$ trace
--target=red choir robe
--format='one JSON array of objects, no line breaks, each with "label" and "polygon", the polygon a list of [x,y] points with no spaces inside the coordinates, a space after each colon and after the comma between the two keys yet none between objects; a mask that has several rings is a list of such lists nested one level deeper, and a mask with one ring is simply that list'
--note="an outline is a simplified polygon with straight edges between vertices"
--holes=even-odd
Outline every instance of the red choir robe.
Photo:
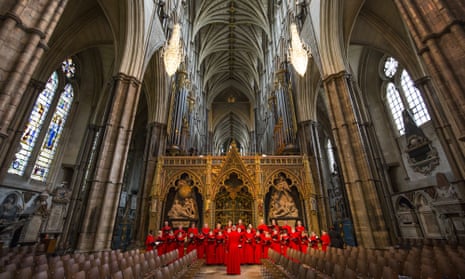
[{"label": "red choir robe", "polygon": [[281,251],[282,255],[287,256],[287,251],[289,247],[290,238],[289,237],[287,234],[283,234],[281,237],[281,242],[280,240],[281,246]]},{"label": "red choir robe", "polygon": [[325,253],[326,252],[328,245],[329,247],[330,242],[330,238],[328,234],[326,233],[324,234],[322,234],[320,238],[321,239],[321,243],[322,249]]},{"label": "red choir robe", "polygon": [[243,235],[243,249],[242,247],[243,254],[242,261],[240,262],[247,264],[253,264],[254,262],[254,234],[252,231],[248,232],[246,231]]},{"label": "red choir robe", "polygon": [[300,226],[298,225],[296,226],[295,227],[295,231],[300,233],[301,234],[305,231],[305,227],[301,225]]},{"label": "red choir robe", "polygon": [[300,250],[302,253],[307,253],[309,243],[309,239],[307,235],[305,235],[301,237],[301,241]]},{"label": "red choir robe", "polygon": [[222,233],[216,235],[216,248],[215,252],[216,256],[216,264],[225,264],[225,237]]},{"label": "red choir robe", "polygon": [[221,228],[215,228],[213,231],[216,237],[216,234],[217,236],[220,231],[223,233],[225,231]]},{"label": "red choir robe", "polygon": [[154,237],[152,234],[148,234],[146,238],[145,245],[146,247],[146,251],[151,251],[153,250],[155,238]]},{"label": "red choir robe", "polygon": [[181,233],[179,233],[176,239],[177,246],[178,252],[178,258],[182,258],[184,256],[185,242],[186,239],[185,234]]},{"label": "red choir robe", "polygon": [[318,245],[320,241],[318,236],[316,235],[312,235],[310,238],[311,248],[317,250],[319,249],[319,245]]},{"label": "red choir robe", "polygon": [[289,248],[300,251],[301,241],[300,233],[297,231],[296,231],[292,233],[291,232],[290,237]]},{"label": "red choir robe", "polygon": [[291,230],[292,228],[288,225],[287,224],[285,225],[280,228],[281,231],[284,230],[288,233],[288,236],[291,232]]},{"label": "red choir robe", "polygon": [[193,233],[193,232],[188,234],[187,243],[187,247],[186,252],[187,254],[196,249],[196,235],[198,235]]},{"label": "red choir robe", "polygon": [[270,235],[268,236],[265,235],[263,238],[263,258],[268,258],[268,251],[271,247],[273,241],[271,236]]},{"label": "red choir robe", "polygon": [[233,229],[228,235],[227,248],[226,262],[227,270],[227,274],[239,274],[241,273],[240,268],[241,258],[242,252],[241,254],[242,245],[240,241],[241,237],[240,233]]},{"label": "red choir robe", "polygon": [[254,244],[254,263],[257,264],[261,264],[261,260],[263,257],[263,239],[262,235],[264,234],[261,234],[257,231],[256,235],[255,233],[253,244]]},{"label": "red choir robe", "polygon": [[198,234],[198,229],[195,227],[190,227],[187,232],[188,236],[189,235],[192,233],[194,236]]},{"label": "red choir robe", "polygon": [[274,231],[273,232],[271,236],[272,239],[271,248],[272,249],[279,253],[281,253],[281,249],[280,236],[278,232]]},{"label": "red choir robe", "polygon": [[166,238],[161,235],[160,235],[156,237],[155,241],[156,245],[157,255],[160,256],[166,252]]},{"label": "red choir robe", "polygon": [[177,247],[176,240],[176,236],[173,234],[169,234],[166,238],[166,248],[165,252],[167,253],[176,249]]},{"label": "red choir robe", "polygon": [[198,259],[202,259],[205,258],[205,242],[204,244],[205,237],[202,232],[197,235],[196,243],[197,247],[197,255]]},{"label": "red choir robe", "polygon": [[237,224],[236,227],[237,229],[240,228],[242,233],[244,233],[246,231],[246,227],[242,222],[241,224]]},{"label": "red choir robe", "polygon": [[268,228],[269,227],[265,224],[260,224],[257,228],[258,232],[259,230],[262,235],[263,233],[269,231]]},{"label": "red choir robe", "polygon": [[206,238],[206,264],[216,264],[215,252],[216,248],[216,238],[212,231]]},{"label": "red choir robe", "polygon": [[209,234],[210,230],[211,229],[207,227],[203,227],[202,229],[202,233],[203,233],[205,237]]},{"label": "red choir robe", "polygon": [[170,232],[172,228],[168,225],[164,225],[166,226],[163,226],[161,230],[162,230],[163,236],[165,236],[165,237],[169,235],[169,231]]}]

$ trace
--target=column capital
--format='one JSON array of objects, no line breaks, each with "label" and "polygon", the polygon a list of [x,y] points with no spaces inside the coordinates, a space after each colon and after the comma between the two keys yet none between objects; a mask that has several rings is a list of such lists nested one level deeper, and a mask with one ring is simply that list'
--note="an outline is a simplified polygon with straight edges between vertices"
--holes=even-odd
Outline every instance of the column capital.
[{"label": "column capital", "polygon": [[323,78],[323,83],[326,83],[331,82],[337,79],[343,78],[350,79],[352,78],[352,74],[345,70],[341,71],[336,73],[330,74]]},{"label": "column capital", "polygon": [[131,76],[121,72],[119,72],[119,73],[114,76],[113,75],[113,80],[116,81],[120,81],[122,82],[134,84],[135,86],[139,86],[143,83],[140,80],[135,77]]}]

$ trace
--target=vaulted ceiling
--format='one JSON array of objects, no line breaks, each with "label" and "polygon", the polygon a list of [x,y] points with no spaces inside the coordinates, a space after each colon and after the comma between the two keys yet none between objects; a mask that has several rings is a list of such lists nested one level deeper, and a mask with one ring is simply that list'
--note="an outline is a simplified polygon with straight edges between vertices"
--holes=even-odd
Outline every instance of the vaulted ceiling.
[{"label": "vaulted ceiling", "polygon": [[259,70],[263,69],[264,59],[264,46],[270,37],[268,18],[268,1],[262,0],[203,0],[196,14],[193,29],[193,36],[200,45],[199,56],[199,70],[203,78],[203,90],[207,95],[207,104],[212,113],[213,123],[212,130],[214,134],[216,152],[223,146],[227,146],[234,139],[238,145],[246,150],[250,144],[249,132],[254,130],[254,121],[255,93],[259,83]]}]

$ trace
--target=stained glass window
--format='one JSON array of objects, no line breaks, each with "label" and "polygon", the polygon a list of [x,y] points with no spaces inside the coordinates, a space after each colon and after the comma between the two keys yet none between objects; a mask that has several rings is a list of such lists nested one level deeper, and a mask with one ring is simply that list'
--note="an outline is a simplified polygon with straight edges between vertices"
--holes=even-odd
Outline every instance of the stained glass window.
[{"label": "stained glass window", "polygon": [[69,78],[73,78],[75,75],[76,67],[72,59],[73,58],[67,58],[66,60],[62,62],[62,70],[66,77]]},{"label": "stained glass window", "polygon": [[15,157],[8,171],[10,173],[19,175],[23,175],[28,162],[31,155],[45,119],[46,117],[58,86],[58,76],[57,72],[54,72],[47,81],[45,88],[39,95],[35,103],[27,124],[20,140],[20,150],[15,155]]},{"label": "stained glass window", "polygon": [[397,60],[392,57],[388,57],[384,62],[384,76],[390,80],[386,87],[386,98],[391,114],[394,123],[400,135],[405,134],[402,116],[402,111],[407,107],[412,113],[415,121],[417,125],[421,125],[431,119],[419,90],[415,86],[413,81],[407,71],[401,68]]},{"label": "stained glass window", "polygon": [[70,110],[73,99],[73,89],[72,85],[68,83],[65,87],[63,92],[62,92],[55,111],[42,144],[41,149],[32,172],[31,178],[42,181],[45,181],[55,154],[58,143],[63,131],[63,128]]},{"label": "stained glass window", "polygon": [[[54,72],[50,77],[44,89],[39,95],[35,103],[21,138],[19,151],[16,153],[8,172],[12,174],[23,176],[29,176],[34,180],[45,181],[56,153],[57,147],[73,101],[74,91],[71,84],[67,83],[62,89],[58,90],[58,85],[59,75],[63,75],[68,81],[75,76],[76,66],[71,58],[67,58],[61,65],[61,72]],[[60,95],[55,94],[57,91],[61,91]],[[38,157],[30,157],[35,153]],[[53,112],[52,116],[48,112]],[[36,142],[42,143],[40,146]]]}]

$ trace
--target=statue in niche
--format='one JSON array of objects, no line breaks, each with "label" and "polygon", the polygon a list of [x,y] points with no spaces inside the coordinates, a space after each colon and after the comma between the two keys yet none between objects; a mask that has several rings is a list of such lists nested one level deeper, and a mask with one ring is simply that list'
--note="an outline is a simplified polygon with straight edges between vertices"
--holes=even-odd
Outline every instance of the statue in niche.
[{"label": "statue in niche", "polygon": [[177,181],[178,190],[174,199],[173,204],[168,212],[168,217],[171,219],[197,219],[197,205],[195,200],[195,196],[191,188],[191,187],[186,179],[181,179]]},{"label": "statue in niche", "polygon": [[299,215],[299,213],[293,198],[291,194],[291,190],[287,181],[284,176],[280,175],[278,179],[275,182],[275,187],[271,196],[270,205],[270,218],[278,219],[284,217],[290,217],[297,218]]}]

